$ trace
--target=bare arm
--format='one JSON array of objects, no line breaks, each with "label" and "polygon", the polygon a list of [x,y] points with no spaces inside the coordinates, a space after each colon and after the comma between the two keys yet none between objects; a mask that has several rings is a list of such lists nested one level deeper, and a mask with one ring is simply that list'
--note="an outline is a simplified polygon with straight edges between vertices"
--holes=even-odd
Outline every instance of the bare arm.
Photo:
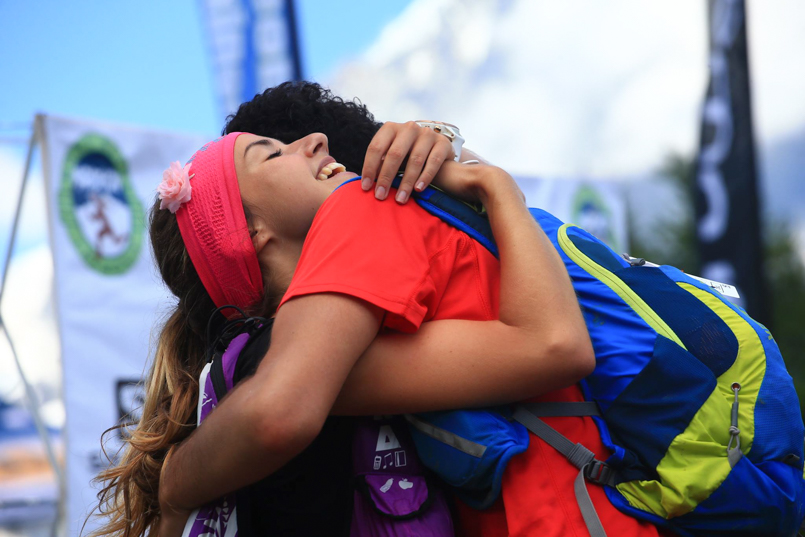
[{"label": "bare arm", "polygon": [[215,409],[194,434],[176,449],[162,471],[159,494],[163,513],[190,510],[269,475],[303,450],[317,435],[354,363],[374,338],[380,325],[381,314],[378,308],[353,298],[335,294],[315,294],[297,298],[286,303],[277,314],[271,348],[252,377],[244,381]]},{"label": "bare arm", "polygon": [[490,162],[473,151],[468,148],[464,147],[462,150],[461,155],[459,161],[463,163],[469,161],[477,160],[479,162],[483,164],[490,164]]},{"label": "bare arm", "polygon": [[568,386],[590,373],[595,365],[593,351],[569,277],[557,252],[529,213],[512,178],[500,169],[483,166],[465,166],[447,163],[441,176],[459,179],[444,186],[474,191],[487,208],[491,225],[500,251],[501,267],[500,320],[487,322],[450,320],[425,323],[415,335],[385,335],[377,338],[352,371],[337,401],[335,411],[341,414],[400,413],[485,405],[512,402]]}]

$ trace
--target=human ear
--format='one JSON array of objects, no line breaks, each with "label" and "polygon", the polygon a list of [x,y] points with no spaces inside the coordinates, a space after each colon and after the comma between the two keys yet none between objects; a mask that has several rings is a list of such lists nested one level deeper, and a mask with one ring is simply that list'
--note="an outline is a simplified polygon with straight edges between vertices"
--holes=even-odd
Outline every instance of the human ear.
[{"label": "human ear", "polygon": [[273,237],[273,234],[265,221],[261,218],[257,217],[253,217],[249,226],[249,234],[253,244],[256,253],[259,254],[268,244]]}]

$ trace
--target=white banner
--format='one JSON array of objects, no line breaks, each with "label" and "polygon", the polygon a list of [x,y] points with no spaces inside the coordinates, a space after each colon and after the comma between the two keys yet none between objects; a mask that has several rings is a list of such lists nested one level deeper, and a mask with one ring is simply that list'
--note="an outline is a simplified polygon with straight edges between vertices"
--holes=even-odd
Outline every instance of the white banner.
[{"label": "white banner", "polygon": [[[151,257],[146,228],[147,215],[163,171],[171,161],[186,161],[206,140],[196,137],[39,115],[37,122],[43,137],[43,155],[53,253],[55,292],[62,353],[63,387],[66,414],[65,445],[67,496],[66,518],[68,535],[77,535],[97,500],[90,481],[108,464],[100,449],[101,434],[142,403],[138,384],[145,371],[154,326],[165,311],[169,292],[163,287]],[[107,453],[114,458],[120,445],[118,432],[108,434]],[[85,534],[98,525],[93,519],[84,530]]]},{"label": "white banner", "polygon": [[525,194],[528,206],[540,208],[553,214],[562,221],[580,226],[604,242],[619,254],[629,252],[625,198],[620,183],[609,181],[587,181],[576,179],[538,179],[517,177],[516,181]]}]

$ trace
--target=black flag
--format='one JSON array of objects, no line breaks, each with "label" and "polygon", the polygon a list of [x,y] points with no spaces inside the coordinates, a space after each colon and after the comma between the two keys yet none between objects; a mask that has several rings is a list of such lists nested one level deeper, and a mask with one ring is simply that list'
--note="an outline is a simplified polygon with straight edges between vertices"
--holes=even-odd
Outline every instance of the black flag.
[{"label": "black flag", "polygon": [[710,63],[710,79],[703,111],[700,146],[696,180],[696,229],[702,277],[735,285],[741,296],[741,304],[749,314],[767,325],[769,320],[762,263],[763,256],[750,97],[745,8],[744,0],[709,0]]}]

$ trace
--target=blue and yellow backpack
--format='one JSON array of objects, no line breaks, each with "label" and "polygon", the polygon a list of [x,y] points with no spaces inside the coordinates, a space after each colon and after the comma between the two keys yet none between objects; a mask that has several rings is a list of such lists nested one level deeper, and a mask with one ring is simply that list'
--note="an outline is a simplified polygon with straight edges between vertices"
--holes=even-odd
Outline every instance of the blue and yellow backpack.
[{"label": "blue and yellow backpack", "polygon": [[[610,501],[623,512],[686,535],[795,535],[805,515],[805,480],[803,476],[803,448],[805,433],[797,395],[771,332],[705,284],[670,266],[648,266],[618,255],[596,237],[541,210],[530,211],[558,251],[570,275],[594,346],[597,364],[594,372],[580,383],[587,403],[525,404],[510,408],[425,413],[407,417],[422,461],[454,488],[457,495],[476,509],[490,506],[499,495],[502,475],[510,458],[528,448],[528,431],[538,435],[561,452],[580,469],[575,495],[592,536],[605,535],[586,490],[585,479],[603,484]],[[469,206],[432,188],[414,196],[419,206],[473,237],[497,256],[497,250],[487,219]],[[613,456],[599,462],[589,450],[568,440],[542,421],[539,416],[580,416],[592,416]]]}]

